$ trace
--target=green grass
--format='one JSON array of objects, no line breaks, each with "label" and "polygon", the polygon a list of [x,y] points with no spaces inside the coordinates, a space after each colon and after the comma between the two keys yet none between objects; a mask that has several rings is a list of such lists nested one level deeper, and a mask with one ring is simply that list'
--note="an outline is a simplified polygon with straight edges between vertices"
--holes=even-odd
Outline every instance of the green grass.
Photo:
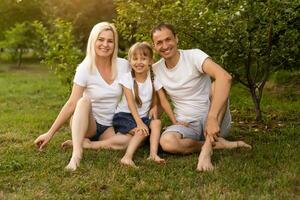
[{"label": "green grass", "polygon": [[60,149],[60,143],[70,138],[70,129],[66,126],[58,133],[48,145],[45,151],[39,153],[33,144],[34,139],[49,128],[67,97],[64,88],[52,74],[37,66],[26,66],[23,70],[12,70],[8,67],[0,66],[0,199],[256,199],[300,199],[300,132],[299,121],[300,109],[299,87],[288,87],[293,98],[286,97],[285,92],[272,86],[266,89],[262,104],[265,123],[257,125],[254,121],[254,113],[252,109],[252,103],[246,90],[239,85],[233,87],[231,97],[231,108],[234,120],[232,133],[229,139],[233,140],[242,139],[253,145],[253,149],[221,150],[214,152],[213,162],[217,167],[215,171],[207,173],[199,173],[195,171],[198,154],[184,156],[161,153],[162,157],[167,159],[167,165],[160,166],[146,160],[149,152],[147,147],[140,149],[135,157],[136,164],[141,168],[135,169],[123,167],[118,163],[124,152],[116,151],[85,151],[84,156],[79,169],[73,173],[64,171],[64,167],[68,163],[71,153],[70,149],[64,151]]}]

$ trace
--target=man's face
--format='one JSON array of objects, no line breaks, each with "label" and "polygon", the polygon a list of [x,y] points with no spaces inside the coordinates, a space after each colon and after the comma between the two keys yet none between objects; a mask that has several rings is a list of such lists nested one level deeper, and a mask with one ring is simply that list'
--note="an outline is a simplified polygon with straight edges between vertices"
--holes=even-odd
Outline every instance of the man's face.
[{"label": "man's face", "polygon": [[162,30],[158,30],[154,32],[152,37],[153,41],[153,46],[154,48],[160,55],[162,57],[165,59],[171,59],[175,56],[176,56],[178,50],[177,47],[178,40],[169,29],[165,28],[160,29]]}]

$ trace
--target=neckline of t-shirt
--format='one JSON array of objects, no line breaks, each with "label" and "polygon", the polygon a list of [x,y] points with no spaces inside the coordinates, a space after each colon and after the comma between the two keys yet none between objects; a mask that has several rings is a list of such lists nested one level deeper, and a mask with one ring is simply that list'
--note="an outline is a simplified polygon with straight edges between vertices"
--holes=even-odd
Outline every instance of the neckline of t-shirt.
[{"label": "neckline of t-shirt", "polygon": [[179,53],[179,57],[180,56],[178,61],[176,65],[172,68],[171,69],[167,67],[165,60],[164,61],[164,65],[166,70],[171,71],[173,71],[177,69],[179,65],[180,61],[181,63],[182,57],[182,50],[180,49],[178,49]]},{"label": "neckline of t-shirt", "polygon": [[[140,85],[142,85],[146,83],[149,78],[150,74],[148,73],[147,77],[144,82],[135,81]],[[134,79],[134,78],[133,77],[133,79]]]},{"label": "neckline of t-shirt", "polygon": [[113,86],[116,80],[116,77],[111,84],[110,84],[104,80],[101,74],[97,68],[96,69],[97,73],[100,78],[101,78],[102,82],[104,82],[106,85],[111,87],[112,86]]}]

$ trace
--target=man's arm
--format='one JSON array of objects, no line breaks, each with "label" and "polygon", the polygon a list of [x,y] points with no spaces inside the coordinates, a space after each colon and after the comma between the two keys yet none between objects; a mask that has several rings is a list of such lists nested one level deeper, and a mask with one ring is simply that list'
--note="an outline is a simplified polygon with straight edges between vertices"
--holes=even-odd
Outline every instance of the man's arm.
[{"label": "man's arm", "polygon": [[216,136],[220,131],[220,125],[222,121],[223,116],[221,116],[221,111],[224,106],[226,103],[229,96],[232,78],[230,74],[220,66],[213,61],[213,60],[209,58],[204,61],[202,68],[204,72],[214,79],[214,88],[212,88],[212,94],[211,92],[212,97],[210,109],[208,113],[206,124],[205,133],[205,135]]}]

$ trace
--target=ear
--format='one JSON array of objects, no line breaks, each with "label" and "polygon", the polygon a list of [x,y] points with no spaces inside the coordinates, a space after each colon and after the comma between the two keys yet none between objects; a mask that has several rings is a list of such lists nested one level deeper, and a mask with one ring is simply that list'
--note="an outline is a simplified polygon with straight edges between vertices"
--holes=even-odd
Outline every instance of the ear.
[{"label": "ear", "polygon": [[179,41],[179,40],[177,35],[175,36],[176,42],[177,45]]}]

